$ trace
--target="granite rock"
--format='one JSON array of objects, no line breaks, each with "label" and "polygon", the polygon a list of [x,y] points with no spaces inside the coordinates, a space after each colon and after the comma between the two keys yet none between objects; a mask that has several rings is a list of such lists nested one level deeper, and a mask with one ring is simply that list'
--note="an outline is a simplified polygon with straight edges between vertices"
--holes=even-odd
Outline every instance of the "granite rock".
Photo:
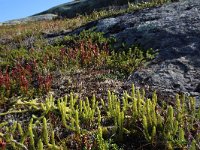
[{"label": "granite rock", "polygon": [[73,18],[74,17],[78,15],[86,14],[90,14],[92,12],[96,10],[98,11],[99,10],[111,9],[114,7],[115,9],[119,9],[122,7],[126,7],[123,5],[127,5],[129,1],[130,2],[143,2],[152,1],[150,0],[78,0],[74,1],[62,4],[49,9],[40,13],[34,15],[49,14],[49,13],[53,14],[56,14],[61,17]]},{"label": "granite rock", "polygon": [[[128,45],[139,45],[146,49],[151,48],[159,52],[155,59],[142,69],[135,72],[130,76],[127,82],[130,83],[134,83],[139,87],[147,86],[163,93],[185,93],[199,98],[200,92],[199,88],[200,82],[200,11],[200,1],[194,0],[183,0],[179,2],[169,3],[159,7],[149,8],[115,17],[111,17],[94,22],[95,31],[102,31],[108,36],[114,36],[117,40],[118,43],[125,43]],[[84,29],[88,29],[87,25],[79,29],[76,30],[72,33],[77,33]]]}]

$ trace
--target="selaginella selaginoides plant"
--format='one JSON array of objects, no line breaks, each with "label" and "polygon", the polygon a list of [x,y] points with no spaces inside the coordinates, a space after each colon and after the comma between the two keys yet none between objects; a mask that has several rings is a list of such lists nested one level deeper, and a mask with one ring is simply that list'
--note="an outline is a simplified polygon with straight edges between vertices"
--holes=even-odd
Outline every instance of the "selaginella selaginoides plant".
[{"label": "selaginella selaginoides plant", "polygon": [[[159,101],[155,92],[152,94],[152,98],[146,98],[144,90],[135,89],[133,84],[131,94],[125,91],[122,97],[118,97],[113,93],[109,91],[107,100],[96,100],[95,95],[90,99],[82,100],[72,93],[68,96],[55,100],[51,94],[44,104],[35,100],[29,102],[20,100],[15,104],[16,110],[10,110],[1,114],[0,117],[15,113],[20,115],[23,112],[33,112],[29,122],[23,124],[16,121],[11,124],[5,121],[0,124],[1,129],[0,130],[1,141],[6,142],[6,148],[11,148],[18,149],[22,148],[27,149],[62,149],[66,148],[71,149],[76,147],[81,148],[108,149],[115,147],[120,147],[122,143],[129,141],[134,147],[148,148],[153,148],[174,149],[178,148],[185,149],[198,149],[200,140],[199,129],[200,112],[199,108],[196,108],[195,99],[193,98],[177,95],[175,105],[158,105]],[[137,139],[137,143],[134,143],[133,139]],[[36,114],[39,110],[40,115]],[[73,141],[69,140],[73,137]],[[50,118],[54,116],[53,120]],[[25,110],[19,110],[23,108]]]}]

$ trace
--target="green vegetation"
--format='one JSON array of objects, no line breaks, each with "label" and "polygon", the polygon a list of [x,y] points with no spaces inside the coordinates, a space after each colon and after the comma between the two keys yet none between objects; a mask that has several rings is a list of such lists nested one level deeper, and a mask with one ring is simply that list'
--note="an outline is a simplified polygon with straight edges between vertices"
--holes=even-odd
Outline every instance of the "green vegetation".
[{"label": "green vegetation", "polygon": [[9,51],[5,50],[1,55],[0,59],[3,61],[1,61],[0,80],[1,98],[7,97],[7,98],[15,96],[24,95],[24,96],[33,97],[44,94],[50,91],[57,72],[72,72],[78,70],[87,68],[91,70],[110,70],[111,74],[118,76],[118,78],[122,78],[128,75],[147,61],[152,59],[155,55],[153,50],[143,50],[136,47],[134,49],[130,48],[129,51],[117,52],[112,47],[114,40],[111,38],[108,39],[103,37],[103,33],[100,33],[88,31],[84,31],[79,35],[71,36],[67,36],[62,40],[57,42],[55,46],[49,45],[45,46],[41,49],[37,47],[27,50],[23,48]]},{"label": "green vegetation", "polygon": [[126,149],[128,145],[134,148],[147,149],[198,149],[200,139],[198,131],[199,129],[200,109],[195,109],[195,98],[180,96],[177,95],[174,106],[162,104],[158,104],[156,93],[154,93],[151,99],[145,97],[144,90],[135,89],[134,84],[132,87],[132,92],[129,94],[125,91],[121,99],[114,94],[108,91],[108,95],[107,100],[96,101],[95,95],[90,99],[81,100],[72,93],[68,96],[55,100],[51,94],[44,102],[39,102],[37,99],[26,101],[19,98],[15,104],[15,108],[10,109],[5,113],[1,113],[0,116],[4,116],[11,113],[20,114],[26,112],[30,113],[31,117],[24,122],[19,122],[15,121],[11,123],[3,122],[0,125],[1,146],[3,149],[3,142],[6,142],[6,148],[9,149],[90,149],[119,149],[120,147]]},{"label": "green vegetation", "polygon": [[[146,50],[141,47],[133,46],[129,47],[122,45],[118,48],[114,47],[116,40],[113,38],[105,38],[103,33],[90,31],[92,30],[83,31],[78,35],[63,36],[63,38],[50,45],[44,37],[50,33],[59,33],[65,30],[70,30],[81,26],[91,21],[111,16],[134,11],[144,8],[157,6],[169,1],[161,0],[155,0],[149,3],[135,4],[129,3],[127,9],[114,10],[94,12],[89,15],[80,16],[71,19],[35,22],[24,24],[0,27],[0,111],[0,149],[29,149],[36,150],[51,149],[55,150],[76,149],[98,149],[102,150],[113,149],[113,150],[130,148],[135,149],[189,149],[194,150],[200,148],[199,122],[200,116],[200,109],[196,107],[196,102],[194,98],[176,95],[176,101],[171,105],[164,102],[168,99],[157,99],[156,93],[153,93],[151,98],[147,97],[144,90],[135,89],[134,84],[130,90],[131,92],[124,91],[123,96],[117,95],[110,91],[103,93],[102,89],[107,91],[110,87],[98,88],[97,84],[110,81],[115,82],[122,81],[127,78],[130,74],[143,66],[155,57],[156,53],[151,49]],[[84,80],[86,80],[86,84],[82,85],[83,81],[83,76],[87,76]],[[91,94],[95,91],[99,91],[100,95]],[[60,94],[61,88],[67,90]],[[88,89],[92,86],[91,93]],[[116,83],[116,87],[121,86]],[[63,81],[68,84],[62,84]]]},{"label": "green vegetation", "polygon": [[0,45],[0,50],[3,49],[9,49],[9,48],[17,45],[19,47],[24,47],[25,45],[23,41],[28,38],[36,37],[39,38],[44,34],[47,33],[58,33],[67,30],[72,30],[88,23],[89,22],[112,16],[114,16],[122,14],[136,11],[141,9],[158,6],[170,1],[172,0],[152,0],[152,2],[134,4],[136,3],[128,3],[128,8],[124,8],[117,10],[113,9],[109,10],[95,11],[88,15],[80,15],[74,18],[70,19],[64,19],[49,21],[32,22],[23,24],[12,25],[6,26],[1,26],[0,28],[1,32],[0,33],[0,37],[4,39],[6,44]]}]

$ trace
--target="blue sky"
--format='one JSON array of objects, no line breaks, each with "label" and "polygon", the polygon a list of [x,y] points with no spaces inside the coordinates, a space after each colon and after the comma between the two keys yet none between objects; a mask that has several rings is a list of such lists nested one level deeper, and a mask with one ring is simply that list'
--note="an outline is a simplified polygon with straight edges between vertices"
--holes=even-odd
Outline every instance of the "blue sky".
[{"label": "blue sky", "polygon": [[0,0],[0,22],[1,22],[13,19],[17,19],[29,16],[40,12],[48,9],[57,5],[62,4],[73,0]]}]

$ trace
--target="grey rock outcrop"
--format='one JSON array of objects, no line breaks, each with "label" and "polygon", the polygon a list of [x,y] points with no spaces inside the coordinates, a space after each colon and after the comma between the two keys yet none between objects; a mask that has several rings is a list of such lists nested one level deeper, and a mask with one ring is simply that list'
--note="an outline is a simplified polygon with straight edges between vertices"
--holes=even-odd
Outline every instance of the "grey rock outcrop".
[{"label": "grey rock outcrop", "polygon": [[[152,1],[150,0],[77,0],[71,2],[59,5],[47,10],[37,14],[35,15],[47,14],[51,13],[52,14],[57,14],[58,16],[70,18],[77,16],[79,14],[88,14],[94,11],[95,10],[105,9],[109,9],[109,7],[115,6],[121,6],[127,4],[128,4],[128,2],[142,2]],[[118,7],[114,7],[116,8]]]},{"label": "grey rock outcrop", "polygon": [[54,14],[43,14],[45,15],[31,16],[24,18],[11,20],[1,23],[0,25],[12,25],[24,23],[31,22],[41,21],[48,20],[52,20],[57,18],[58,16]]},{"label": "grey rock outcrop", "polygon": [[[150,8],[112,18],[103,19],[93,23],[96,28],[95,31],[103,31],[107,35],[116,37],[118,43],[124,42],[129,45],[138,44],[144,48],[152,48],[159,51],[159,53],[153,61],[143,69],[139,70],[131,75],[128,81],[130,83],[134,82],[138,86],[146,86],[146,85],[163,93],[176,93],[182,92],[187,93],[193,96],[199,96],[200,92],[200,21],[200,0],[187,0],[179,2],[167,4],[156,8]],[[89,28],[86,26],[74,32]]]}]

